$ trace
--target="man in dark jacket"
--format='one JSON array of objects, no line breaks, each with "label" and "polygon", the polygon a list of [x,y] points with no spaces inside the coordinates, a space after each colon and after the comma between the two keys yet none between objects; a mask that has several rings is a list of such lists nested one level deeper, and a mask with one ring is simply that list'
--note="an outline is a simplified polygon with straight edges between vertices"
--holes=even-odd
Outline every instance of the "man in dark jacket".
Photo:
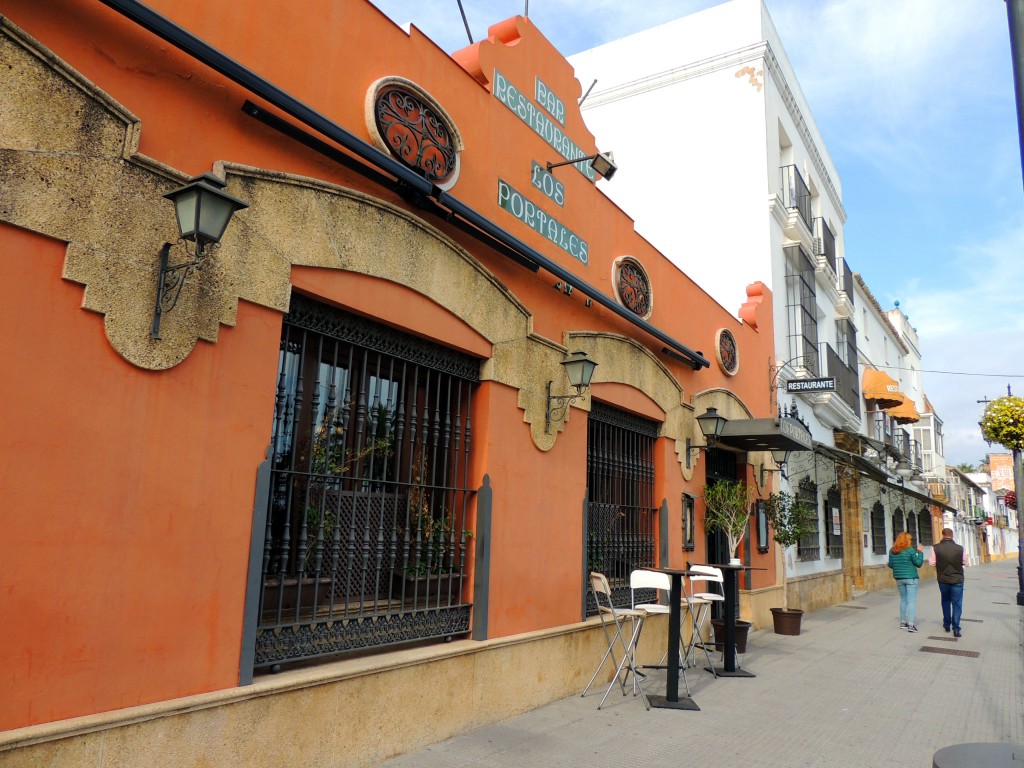
[{"label": "man in dark jacket", "polygon": [[964,578],[964,567],[963,562],[964,548],[953,541],[953,531],[945,527],[942,531],[942,541],[934,546],[935,566],[941,597],[944,630],[949,633],[951,626],[956,639],[961,637],[961,620]]}]

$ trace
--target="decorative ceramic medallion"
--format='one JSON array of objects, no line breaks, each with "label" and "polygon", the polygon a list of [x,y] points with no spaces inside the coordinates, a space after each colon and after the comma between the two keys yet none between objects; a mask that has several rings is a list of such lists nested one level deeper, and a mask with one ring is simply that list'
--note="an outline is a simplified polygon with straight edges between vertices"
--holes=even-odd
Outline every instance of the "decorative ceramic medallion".
[{"label": "decorative ceramic medallion", "polygon": [[402,78],[389,77],[376,81],[368,92],[366,106],[368,127],[375,144],[444,190],[451,188],[457,179],[462,141],[454,124],[440,105],[424,91],[413,83]]},{"label": "decorative ceramic medallion", "polygon": [[717,361],[721,368],[727,375],[732,376],[738,372],[739,364],[739,359],[738,348],[735,337],[731,331],[723,328],[717,332],[716,337],[715,346]]},{"label": "decorative ceramic medallion", "polygon": [[613,263],[613,283],[617,300],[633,313],[645,319],[650,316],[653,308],[653,298],[650,281],[645,270],[637,260],[629,256],[622,256]]}]

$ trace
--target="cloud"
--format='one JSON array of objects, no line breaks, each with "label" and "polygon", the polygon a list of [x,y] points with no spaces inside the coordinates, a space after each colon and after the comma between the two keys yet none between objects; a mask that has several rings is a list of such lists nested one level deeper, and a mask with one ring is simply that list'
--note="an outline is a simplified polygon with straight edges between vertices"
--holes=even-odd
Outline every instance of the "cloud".
[{"label": "cloud", "polygon": [[[945,425],[947,463],[975,462],[990,449],[981,438],[977,423],[985,406],[976,400],[1004,395],[1009,383],[1017,395],[1024,393],[1024,363],[1024,316],[1020,312],[1019,288],[1024,285],[1024,264],[1019,257],[1024,251],[1024,225],[1016,222],[984,242],[955,245],[956,258],[953,264],[935,266],[946,276],[938,288],[929,288],[919,277],[910,278],[899,288],[906,299],[900,304],[921,339],[924,389]],[[889,303],[897,297],[888,296]]]}]

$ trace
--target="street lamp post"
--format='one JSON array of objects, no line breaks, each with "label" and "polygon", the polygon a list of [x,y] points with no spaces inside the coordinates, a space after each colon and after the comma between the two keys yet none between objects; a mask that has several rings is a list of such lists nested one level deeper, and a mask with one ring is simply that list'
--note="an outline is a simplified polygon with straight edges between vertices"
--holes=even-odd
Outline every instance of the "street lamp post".
[{"label": "street lamp post", "polygon": [[1022,171],[1024,171],[1024,0],[1006,0],[1011,53],[1014,78],[1014,84],[1017,112],[1018,134],[1021,156]]},{"label": "street lamp post", "polygon": [[1017,602],[1018,606],[1024,606],[1024,517],[1021,513],[1020,495],[1024,485],[1024,469],[1020,450],[1013,449],[1013,467],[1015,492],[1017,496],[1018,540],[1018,585]]}]

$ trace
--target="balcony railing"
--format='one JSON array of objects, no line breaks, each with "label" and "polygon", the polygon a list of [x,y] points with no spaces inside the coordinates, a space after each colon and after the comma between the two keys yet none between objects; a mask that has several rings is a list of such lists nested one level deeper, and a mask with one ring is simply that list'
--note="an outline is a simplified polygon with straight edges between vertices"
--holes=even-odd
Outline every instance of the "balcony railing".
[{"label": "balcony railing", "polygon": [[910,442],[911,453],[910,460],[913,467],[916,471],[921,471],[923,466],[922,446],[919,441],[911,439]]},{"label": "balcony railing", "polygon": [[869,434],[887,446],[893,446],[892,423],[883,411],[873,411],[866,414],[870,417],[869,428]]},{"label": "balcony railing", "polygon": [[849,302],[852,308],[854,302],[854,287],[853,274],[846,262],[846,259],[839,259],[837,273],[839,280],[838,288],[846,293]]},{"label": "balcony railing", "polygon": [[906,459],[909,463],[912,457],[911,440],[909,433],[905,429],[897,428],[892,429],[893,445],[894,448],[901,458]]},{"label": "balcony railing", "polygon": [[781,167],[784,207],[791,209],[796,209],[809,230],[813,225],[811,214],[811,197],[809,189],[795,164]]},{"label": "balcony railing", "polygon": [[824,343],[824,354],[827,364],[827,375],[835,379],[836,383],[836,392],[845,403],[850,406],[856,415],[860,416],[860,396],[857,372],[848,367],[842,358],[829,344]]},{"label": "balcony railing", "polygon": [[813,233],[815,238],[818,251],[818,255],[824,256],[827,262],[835,273],[837,269],[835,237],[823,217],[818,217],[813,220]]}]

